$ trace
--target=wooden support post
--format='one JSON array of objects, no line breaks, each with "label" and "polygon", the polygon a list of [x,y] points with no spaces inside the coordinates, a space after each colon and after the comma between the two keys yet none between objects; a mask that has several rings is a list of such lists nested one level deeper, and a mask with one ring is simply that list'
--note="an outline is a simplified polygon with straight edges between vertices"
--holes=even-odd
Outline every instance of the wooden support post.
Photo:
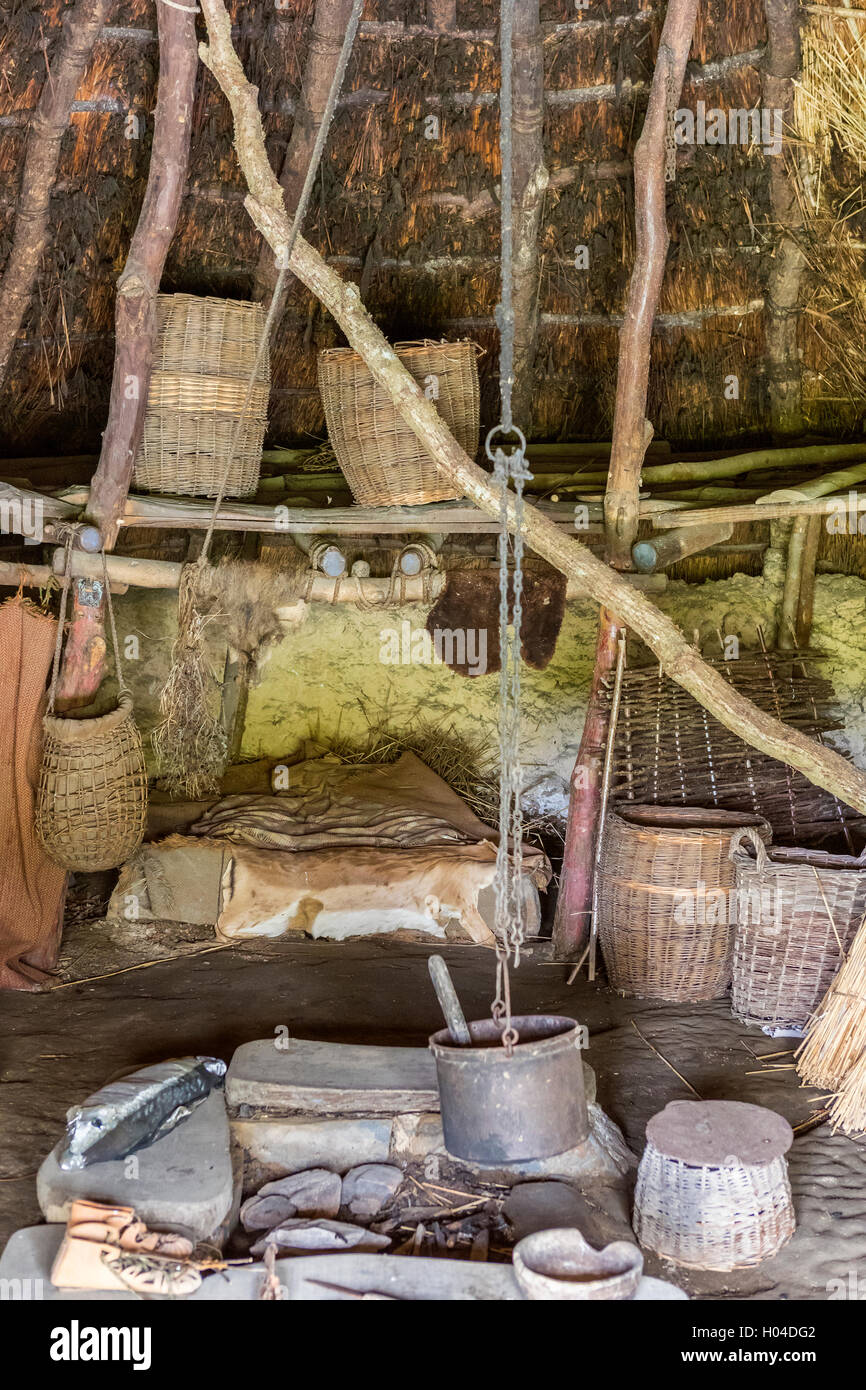
[{"label": "wooden support post", "polygon": [[659,300],[669,241],[666,217],[665,175],[668,117],[680,98],[699,0],[669,0],[662,30],[646,115],[634,158],[636,254],[619,342],[619,355],[611,459],[605,501],[610,561],[616,568],[627,569],[631,561],[631,547],[637,535],[639,485],[644,456],[653,431],[645,417],[649,375],[652,326]]},{"label": "wooden support post", "polygon": [[[115,354],[108,417],[99,460],[88,498],[88,515],[98,527],[105,550],[113,549],[123,514],[143,427],[157,331],[156,300],[166,255],[175,230],[186,180],[197,60],[194,11],[191,6],[157,4],[160,56],[159,82],[149,176],[139,218],[124,268],[117,282],[115,313]],[[70,705],[89,701],[103,677],[106,643],[96,641],[95,627],[103,625],[104,595],[96,611],[85,605],[74,606],[57,694]]]},{"label": "wooden support post", "polygon": [[514,364],[513,417],[528,436],[531,426],[535,394],[534,371],[537,338],[539,277],[538,237],[548,177],[544,159],[543,129],[544,113],[544,66],[538,0],[520,0],[515,9],[513,39],[514,54],[513,75],[513,266]]},{"label": "wooden support post", "polygon": [[107,425],[88,503],[88,514],[99,527],[106,550],[114,546],[142,433],[157,331],[156,299],[168,249],[176,227],[187,174],[197,59],[194,7],[157,4],[160,56],[159,82],[149,174],[144,199],[124,268],[117,282],[115,317],[115,356]]},{"label": "wooden support post", "polygon": [[[694,696],[714,717],[753,746],[799,770],[814,783],[866,814],[866,774],[841,756],[760,709],[740,693],[690,645],[680,630],[645,596],[532,505],[525,504],[523,526],[526,545],[567,576],[582,584],[587,595],[614,613],[649,645],[669,676]],[[470,459],[365,310],[356,286],[343,281],[302,236],[297,237],[287,264],[327,308],[404,420],[442,471],[477,506],[491,517],[500,515],[500,498],[488,475]],[[291,228],[279,186],[268,162],[255,89],[248,83],[231,41],[231,21],[221,0],[201,0],[210,40],[199,52],[231,103],[235,126],[235,147],[250,191],[244,205],[278,256],[288,256]],[[513,532],[518,525],[512,497],[506,505],[506,523]]]},{"label": "wooden support post", "polygon": [[813,516],[808,519],[806,536],[803,548],[801,568],[802,569],[797,616],[795,630],[798,650],[807,650],[810,641],[813,611],[817,556],[824,527],[822,518]]},{"label": "wooden support post", "polygon": [[568,817],[562,867],[553,932],[554,954],[558,960],[577,960],[589,936],[595,851],[600,805],[604,754],[608,728],[609,710],[603,683],[616,665],[619,638],[625,630],[608,610],[601,608],[592,681],[581,740],[571,779]]},{"label": "wooden support post", "polygon": [[[781,154],[768,159],[771,217],[781,235],[776,238],[765,300],[767,379],[771,426],[775,438],[798,435],[804,428],[802,405],[802,370],[798,338],[800,287],[806,260],[797,238],[803,227],[803,211],[784,145]],[[782,113],[782,128],[787,136],[794,130],[795,81],[801,72],[799,0],[764,0],[768,39],[764,62],[762,99],[765,110]]]},{"label": "wooden support post", "polygon": [[[353,5],[353,0],[317,0],[299,100],[295,113],[290,137],[279,178],[285,196],[286,206],[294,214],[327,104]],[[278,277],[273,251],[264,240],[256,271],[253,292],[255,300],[269,300],[274,292]],[[282,304],[277,309],[274,325],[279,324]]]},{"label": "wooden support post", "polygon": [[55,181],[62,141],[69,122],[73,100],[111,6],[110,0],[78,0],[77,5],[64,16],[62,35],[46,76],[38,107],[28,134],[22,181],[12,234],[12,245],[0,285],[0,385],[5,378],[16,339],[29,303],[42,256],[47,245],[49,232],[50,200]]}]

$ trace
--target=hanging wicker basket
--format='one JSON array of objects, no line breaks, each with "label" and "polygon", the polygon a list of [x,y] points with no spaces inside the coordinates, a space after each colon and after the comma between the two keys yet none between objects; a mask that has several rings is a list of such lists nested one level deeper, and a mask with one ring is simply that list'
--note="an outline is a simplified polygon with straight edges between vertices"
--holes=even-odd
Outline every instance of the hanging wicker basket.
[{"label": "hanging wicker basket", "polygon": [[[148,395],[144,432],[134,472],[135,486],[141,490],[168,494],[217,497],[230,456],[232,460],[224,493],[226,497],[245,497],[257,491],[267,416],[270,375],[267,348],[256,369],[255,365],[266,317],[261,304],[182,294],[158,295],[158,341]],[[252,391],[248,385],[255,367],[256,373]],[[235,441],[241,415],[243,420]]]},{"label": "hanging wicker basket", "polygon": [[[330,349],[319,354],[318,378],[330,440],[357,503],[367,506],[386,506],[420,504],[455,499],[462,495],[444,475],[396,410],[388,393],[376,382],[361,356],[349,348]],[[401,362],[434,401],[436,408],[463,449],[473,458],[478,448],[480,401],[477,361],[482,349],[469,340],[452,343],[423,340],[416,343],[398,343],[394,348]]]},{"label": "hanging wicker basket", "polygon": [[696,1001],[721,997],[730,983],[733,926],[736,916],[732,900],[735,877],[729,855],[731,831],[750,825],[769,843],[771,828],[761,818],[715,809],[620,805],[607,818],[600,866],[597,905],[599,939],[611,986],[627,996],[674,1001]]},{"label": "hanging wicker basket", "polygon": [[758,836],[746,828],[732,836],[730,855],[736,871],[737,905],[733,970],[732,1011],[742,1021],[763,1026],[802,1030],[826,993],[866,913],[866,850],[859,858],[803,849],[774,847],[768,851]]},{"label": "hanging wicker basket", "polygon": [[94,871],[118,867],[137,849],[143,837],[147,805],[147,774],[141,739],[134,721],[131,695],[122,691],[116,709],[98,718],[73,719],[47,714],[44,719],[43,757],[36,810],[36,829],[48,856],[67,870]]}]

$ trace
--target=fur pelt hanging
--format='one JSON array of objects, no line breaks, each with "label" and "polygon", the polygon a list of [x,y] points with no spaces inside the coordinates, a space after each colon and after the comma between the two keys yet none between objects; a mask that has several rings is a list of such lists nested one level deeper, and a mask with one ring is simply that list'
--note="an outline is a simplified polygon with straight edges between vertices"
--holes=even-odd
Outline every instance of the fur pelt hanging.
[{"label": "fur pelt hanging", "polygon": [[299,596],[299,582],[295,575],[278,571],[271,566],[251,561],[224,561],[217,566],[201,566],[196,582],[196,599],[202,618],[218,620],[221,633],[240,658],[245,668],[248,685],[255,686],[260,682],[263,668],[273,647],[284,636],[285,624],[277,615],[277,609],[294,603]]},{"label": "fur pelt hanging", "polygon": [[[443,590],[428,615],[426,627],[435,645],[437,631],[486,633],[486,663],[483,671],[468,661],[462,662],[455,657],[453,645],[438,644],[446,664],[460,675],[471,676],[494,673],[500,671],[499,632],[499,577],[495,570],[460,569],[449,572]],[[524,661],[534,669],[543,670],[553,657],[565,609],[566,577],[544,561],[534,560],[524,566],[522,603],[521,650]],[[509,583],[509,615],[513,604],[512,587]]]}]

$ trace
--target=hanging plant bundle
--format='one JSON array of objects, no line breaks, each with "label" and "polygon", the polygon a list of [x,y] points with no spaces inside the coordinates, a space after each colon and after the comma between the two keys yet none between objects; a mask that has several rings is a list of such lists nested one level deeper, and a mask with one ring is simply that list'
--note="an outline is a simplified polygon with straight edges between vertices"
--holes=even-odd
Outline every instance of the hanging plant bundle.
[{"label": "hanging plant bundle", "polygon": [[209,619],[203,616],[198,600],[199,564],[184,566],[181,576],[178,597],[178,631],[172,650],[171,668],[160,697],[161,722],[153,732],[152,742],[163,784],[170,795],[201,799],[217,793],[225,767],[227,744],[225,731],[212,711],[218,687],[205,649],[205,629]]}]

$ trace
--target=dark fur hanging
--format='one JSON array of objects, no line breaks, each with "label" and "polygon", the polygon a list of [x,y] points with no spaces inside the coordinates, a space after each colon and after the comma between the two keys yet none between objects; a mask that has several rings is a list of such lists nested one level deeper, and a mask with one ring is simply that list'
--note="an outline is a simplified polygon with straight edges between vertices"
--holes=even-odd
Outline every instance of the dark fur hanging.
[{"label": "dark fur hanging", "polygon": [[[450,657],[448,644],[440,642],[445,662],[456,673],[466,676],[496,673],[500,668],[499,637],[499,579],[496,570],[462,570],[449,571],[444,589],[428,615],[426,627],[435,644],[437,632],[486,632],[486,664],[483,672],[468,661],[458,661],[452,647]],[[535,669],[543,671],[554,655],[565,607],[566,579],[562,573],[541,561],[534,560],[524,568],[522,608],[521,651],[524,661]],[[512,607],[513,595],[509,584],[509,614]]]}]

